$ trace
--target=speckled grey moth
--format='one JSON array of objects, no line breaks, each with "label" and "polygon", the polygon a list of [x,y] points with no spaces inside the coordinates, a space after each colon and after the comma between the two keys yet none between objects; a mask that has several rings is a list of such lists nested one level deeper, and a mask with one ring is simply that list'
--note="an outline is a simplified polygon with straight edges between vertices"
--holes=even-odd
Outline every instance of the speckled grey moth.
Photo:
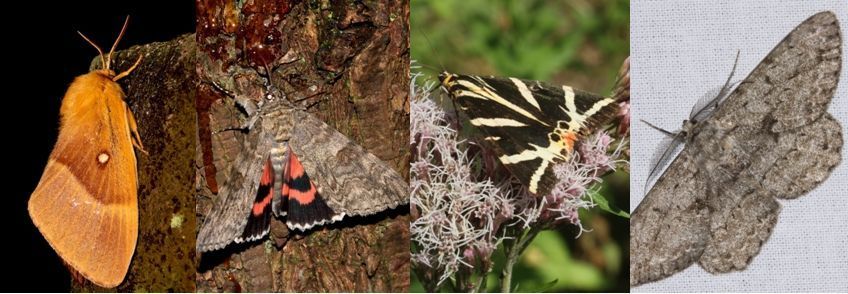
[{"label": "speckled grey moth", "polygon": [[684,130],[675,134],[685,142],[685,147],[670,164],[632,214],[630,233],[630,284],[634,286],[662,279],[683,270],[696,262],[709,273],[721,273],[744,269],[759,252],[762,245],[769,237],[780,212],[779,199],[792,199],[802,196],[827,179],[831,172],[840,162],[843,142],[841,125],[826,111],[837,87],[842,61],[842,39],[837,19],[832,12],[821,12],[807,19],[786,36],[727,97],[712,106],[715,110],[703,119],[684,122]]},{"label": "speckled grey moth", "polygon": [[230,169],[229,177],[219,191],[217,200],[212,210],[206,217],[198,233],[196,247],[201,252],[219,250],[233,242],[240,243],[258,240],[268,234],[272,214],[286,218],[286,224],[291,229],[304,230],[342,220],[345,216],[360,216],[372,214],[408,203],[409,199],[408,184],[394,169],[304,109],[296,106],[284,97],[273,96],[273,87],[266,85],[268,94],[256,104],[253,99],[239,96],[214,83],[215,88],[226,93],[244,109],[248,117],[243,128],[247,133],[245,147],[241,150]]}]

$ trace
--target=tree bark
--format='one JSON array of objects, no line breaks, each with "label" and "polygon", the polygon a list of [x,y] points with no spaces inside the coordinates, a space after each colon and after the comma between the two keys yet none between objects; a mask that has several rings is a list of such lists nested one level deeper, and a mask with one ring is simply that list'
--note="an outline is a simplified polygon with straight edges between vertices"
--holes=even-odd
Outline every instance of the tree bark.
[{"label": "tree bark", "polygon": [[[197,2],[198,75],[201,82],[196,103],[198,119],[197,186],[197,211],[200,218],[208,213],[214,203],[218,186],[226,182],[228,168],[246,142],[240,132],[212,132],[240,125],[244,117],[231,99],[209,84],[231,85],[239,95],[258,100],[266,94],[267,69],[271,70],[270,85],[286,94],[285,98],[298,103],[378,157],[389,163],[407,179],[409,166],[408,136],[409,108],[408,1],[306,1],[250,0],[240,4],[232,1],[201,0]],[[344,292],[356,291],[405,292],[409,290],[409,209],[405,207],[366,217],[345,218],[342,222],[301,233],[289,231],[281,221],[272,221],[271,237],[259,242],[231,246],[202,256],[195,283],[199,292],[230,291]]]},{"label": "tree bark", "polygon": [[[145,56],[138,68],[119,82],[127,95],[125,100],[130,107],[137,121],[139,132],[147,154],[136,152],[138,163],[139,236],[135,253],[125,280],[115,289],[103,289],[82,279],[72,283],[72,291],[85,292],[103,291],[112,292],[193,292],[195,288],[193,280],[195,269],[196,206],[193,187],[190,183],[195,182],[194,156],[196,148],[196,114],[194,107],[197,78],[195,72],[196,49],[194,35],[185,35],[171,41],[136,46],[115,53],[113,68],[120,72],[130,67],[139,55]],[[100,67],[100,60],[98,56],[92,62],[92,69]]]}]

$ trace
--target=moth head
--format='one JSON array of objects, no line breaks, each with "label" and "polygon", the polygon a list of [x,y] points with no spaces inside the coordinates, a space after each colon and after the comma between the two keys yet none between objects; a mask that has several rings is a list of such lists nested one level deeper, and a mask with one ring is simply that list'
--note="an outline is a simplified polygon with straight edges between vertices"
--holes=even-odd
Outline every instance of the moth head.
[{"label": "moth head", "polygon": [[128,23],[129,17],[128,15],[120,32],[109,52],[108,55],[105,56],[101,48],[79,31],[77,31],[79,35],[97,50],[99,54],[101,62],[101,69],[96,71],[107,76],[114,81],[116,81],[128,75],[137,67],[143,57],[140,55],[134,64],[129,69],[117,75],[110,67],[112,60],[112,56],[117,45],[125,32]]},{"label": "moth head", "polygon": [[449,73],[445,71],[443,71],[439,76],[440,83],[442,87],[449,88],[454,84],[456,79],[457,75]]},{"label": "moth head", "polygon": [[696,125],[697,124],[697,120],[691,119],[693,120],[684,120],[683,123],[681,130],[679,131],[683,136],[684,137],[688,137],[688,136]]}]

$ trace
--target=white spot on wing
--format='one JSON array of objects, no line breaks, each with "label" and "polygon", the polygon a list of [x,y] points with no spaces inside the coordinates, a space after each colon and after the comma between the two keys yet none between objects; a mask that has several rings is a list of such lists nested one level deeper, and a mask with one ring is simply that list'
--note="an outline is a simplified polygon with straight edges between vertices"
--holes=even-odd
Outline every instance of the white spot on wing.
[{"label": "white spot on wing", "polygon": [[110,158],[110,157],[107,153],[103,152],[97,156],[97,161],[101,164],[105,164]]}]

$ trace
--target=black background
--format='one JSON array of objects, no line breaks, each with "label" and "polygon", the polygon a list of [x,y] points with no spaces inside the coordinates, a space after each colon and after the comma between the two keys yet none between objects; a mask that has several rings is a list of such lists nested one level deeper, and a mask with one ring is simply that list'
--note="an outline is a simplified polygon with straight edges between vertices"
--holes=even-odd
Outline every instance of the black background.
[{"label": "black background", "polygon": [[32,223],[27,212],[27,201],[38,182],[58,134],[58,112],[64,92],[74,77],[88,72],[89,63],[97,54],[96,50],[77,35],[78,29],[107,52],[121,28],[126,15],[130,15],[129,26],[117,49],[123,49],[133,45],[169,40],[183,34],[193,32],[195,28],[194,1],[45,1],[24,0],[4,5],[3,48],[5,61],[3,82],[3,133],[4,157],[12,160],[6,162],[6,183],[11,183],[12,191],[4,197],[11,202],[2,205],[3,227],[9,230],[0,241],[5,268],[0,291],[67,292],[70,285],[70,276],[58,256],[50,247]]}]

